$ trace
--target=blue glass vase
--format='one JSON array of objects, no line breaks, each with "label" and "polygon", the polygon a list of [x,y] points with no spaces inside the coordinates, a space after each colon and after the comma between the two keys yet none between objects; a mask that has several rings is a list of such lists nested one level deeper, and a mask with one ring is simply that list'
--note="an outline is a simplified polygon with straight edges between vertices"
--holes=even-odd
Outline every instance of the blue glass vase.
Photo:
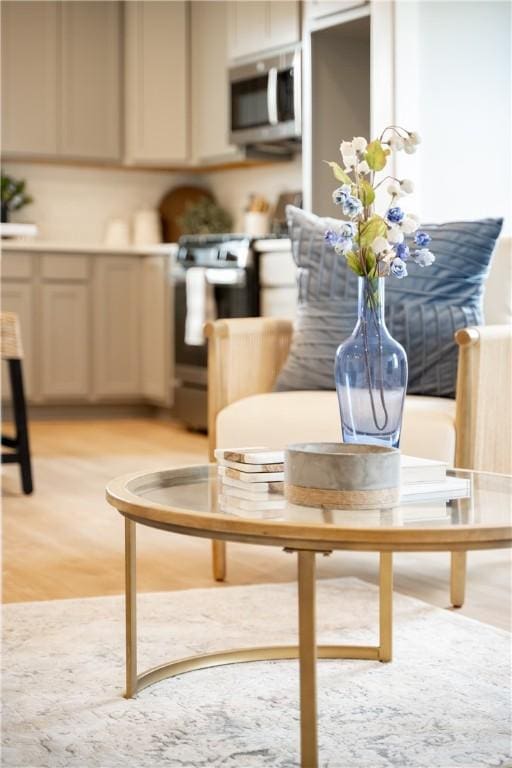
[{"label": "blue glass vase", "polygon": [[384,318],[385,278],[358,277],[358,319],[352,335],[337,348],[335,363],[335,378],[340,410],[343,441],[347,443],[363,443],[399,447],[403,410],[407,385],[407,357],[404,349],[388,332]]}]

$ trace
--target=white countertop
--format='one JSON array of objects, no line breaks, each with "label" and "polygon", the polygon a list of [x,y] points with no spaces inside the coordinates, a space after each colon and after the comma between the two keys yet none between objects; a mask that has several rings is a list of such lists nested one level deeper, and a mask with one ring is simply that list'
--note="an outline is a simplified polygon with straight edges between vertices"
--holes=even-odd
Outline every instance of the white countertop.
[{"label": "white countertop", "polygon": [[33,239],[2,239],[0,245],[3,252],[14,251],[49,253],[123,255],[174,255],[179,247],[174,243],[164,243],[155,245],[141,246],[114,247],[101,244],[80,244],[57,241],[48,241]]},{"label": "white countertop", "polygon": [[291,252],[291,242],[289,238],[269,238],[267,239],[263,239],[257,240],[254,244],[254,250],[259,253],[282,252]]}]

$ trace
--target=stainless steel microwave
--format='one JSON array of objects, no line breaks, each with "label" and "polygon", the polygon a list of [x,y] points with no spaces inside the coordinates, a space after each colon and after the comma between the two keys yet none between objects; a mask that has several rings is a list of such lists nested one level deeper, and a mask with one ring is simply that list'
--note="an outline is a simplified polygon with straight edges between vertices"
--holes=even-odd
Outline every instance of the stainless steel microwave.
[{"label": "stainless steel microwave", "polygon": [[300,47],[257,59],[250,63],[232,66],[229,71],[230,103],[230,142],[239,145],[247,145],[301,138],[301,54]]}]

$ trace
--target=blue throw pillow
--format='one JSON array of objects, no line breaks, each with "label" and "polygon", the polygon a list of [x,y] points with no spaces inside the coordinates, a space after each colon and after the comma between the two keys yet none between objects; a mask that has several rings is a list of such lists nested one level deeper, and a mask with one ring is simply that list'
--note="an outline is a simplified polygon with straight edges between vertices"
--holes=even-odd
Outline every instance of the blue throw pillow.
[{"label": "blue throw pillow", "polygon": [[[405,347],[408,356],[409,370],[408,393],[455,398],[457,363],[457,349],[454,339],[455,330],[484,323],[482,304],[484,285],[493,251],[503,223],[503,219],[485,219],[471,222],[453,222],[420,226],[433,238],[428,248],[437,256],[434,264],[427,268],[422,268],[412,262],[408,263],[409,276],[401,280],[391,277],[386,279],[386,322],[391,335]],[[297,318],[289,356],[276,384],[277,391],[334,389],[334,357],[338,345],[352,333],[357,319],[357,277],[324,240],[324,231],[335,223],[332,219],[320,218],[289,205],[287,213],[293,256],[298,268],[299,300]]]}]

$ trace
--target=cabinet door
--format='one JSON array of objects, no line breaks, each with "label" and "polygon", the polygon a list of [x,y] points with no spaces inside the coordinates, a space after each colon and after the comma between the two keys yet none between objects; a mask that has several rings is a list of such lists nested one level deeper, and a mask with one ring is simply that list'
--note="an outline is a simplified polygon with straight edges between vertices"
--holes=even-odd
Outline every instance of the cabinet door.
[{"label": "cabinet door", "polygon": [[58,100],[58,47],[57,42],[58,2],[18,2],[2,2],[1,62],[2,66],[2,149],[4,154],[16,154],[53,155],[57,154],[58,128],[57,106]]},{"label": "cabinet door", "polygon": [[126,2],[126,132],[128,161],[134,163],[169,163],[186,161],[189,153],[188,140],[188,8],[185,2],[160,2],[153,0]]},{"label": "cabinet door", "polygon": [[142,260],[142,314],[141,323],[142,339],[141,352],[142,394],[150,401],[157,404],[170,405],[173,389],[171,385],[171,367],[173,355],[173,342],[171,334],[171,297],[169,277],[169,256],[148,256]]},{"label": "cabinet door", "polygon": [[96,399],[134,398],[141,393],[140,360],[140,257],[120,256],[99,256],[95,259],[94,272],[94,338],[93,342],[94,384],[94,395]]},{"label": "cabinet door", "polygon": [[228,2],[229,24],[229,58],[235,58],[260,54],[268,49],[285,46],[299,42],[300,38],[300,12],[299,3],[294,0],[272,0],[264,2],[252,0],[248,2]]},{"label": "cabinet door", "polygon": [[88,285],[83,283],[42,283],[41,288],[41,345],[40,350],[41,392],[42,398],[46,400],[59,399],[74,399],[87,400],[89,392],[89,330]]},{"label": "cabinet door", "polygon": [[72,157],[115,160],[120,158],[120,4],[114,0],[110,2],[63,2],[61,12],[61,101],[60,108],[61,138],[60,155]]},{"label": "cabinet door", "polygon": [[[3,280],[1,294],[2,310],[6,312],[13,312],[17,314],[19,321],[24,358],[23,359],[23,369],[26,399],[31,399],[35,391],[34,374],[35,368],[34,353],[35,349],[34,340],[34,297],[32,283]],[[2,399],[10,399],[10,390],[7,373],[7,364],[2,362]]]},{"label": "cabinet door", "polygon": [[192,62],[191,68],[192,88],[192,142],[194,159],[202,162],[210,160],[223,160],[236,154],[237,148],[228,144],[229,126],[229,97],[227,79],[228,46],[227,20],[229,3],[216,0],[198,1],[191,4]]}]

